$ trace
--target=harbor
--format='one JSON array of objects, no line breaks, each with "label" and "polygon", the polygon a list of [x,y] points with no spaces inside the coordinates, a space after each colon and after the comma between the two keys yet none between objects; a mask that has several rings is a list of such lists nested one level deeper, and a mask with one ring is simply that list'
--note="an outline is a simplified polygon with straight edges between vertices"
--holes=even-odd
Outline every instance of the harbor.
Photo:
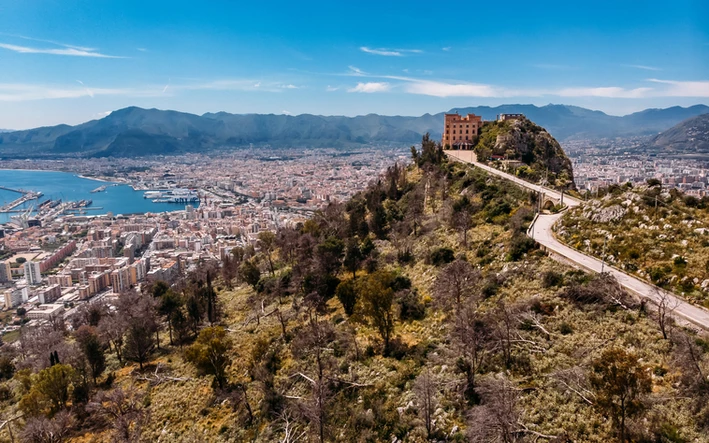
[{"label": "harbor", "polygon": [[2,186],[0,186],[0,189],[7,191],[18,193],[22,194],[22,196],[11,202],[4,205],[0,208],[0,213],[5,213],[12,212],[12,210],[25,203],[29,202],[29,201],[38,199],[44,195],[43,193],[39,192],[20,190],[22,189],[14,189]]},{"label": "harbor", "polygon": [[199,195],[196,190],[182,189],[175,189],[171,190],[158,190],[148,191],[144,193],[144,198],[149,199],[154,203],[195,203],[200,201]]},{"label": "harbor", "polygon": [[[199,202],[198,193],[185,188],[186,193],[168,194],[157,196],[152,199],[144,198],[144,191],[134,191],[130,185],[121,183],[98,183],[94,180],[83,178],[71,173],[52,171],[14,170],[0,170],[0,181],[4,186],[0,186],[0,206],[15,200],[29,190],[43,194],[39,199],[18,201],[13,208],[0,213],[0,224],[13,221],[12,216],[24,214],[30,211],[28,216],[42,218],[41,214],[50,213],[57,218],[70,204],[86,200],[92,200],[91,205],[83,205],[82,211],[89,215],[97,215],[110,212],[117,215],[122,214],[150,212],[154,213],[181,210],[188,204],[198,208]],[[108,186],[104,191],[92,193],[91,191],[104,186]],[[154,202],[158,197],[169,200]],[[179,203],[179,198],[185,198],[185,203]],[[71,212],[76,213],[80,209],[75,209]]]}]

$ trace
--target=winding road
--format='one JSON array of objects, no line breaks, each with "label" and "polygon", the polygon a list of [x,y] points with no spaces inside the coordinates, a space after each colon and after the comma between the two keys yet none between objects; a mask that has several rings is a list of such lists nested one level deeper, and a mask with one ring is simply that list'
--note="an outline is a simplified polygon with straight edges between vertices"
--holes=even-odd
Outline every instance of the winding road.
[{"label": "winding road", "polygon": [[[643,299],[647,299],[657,305],[663,300],[668,309],[674,309],[674,315],[702,329],[709,330],[709,310],[690,304],[673,294],[637,278],[609,265],[594,257],[585,254],[562,243],[555,237],[552,228],[557,221],[562,217],[562,213],[537,216],[527,232],[529,236],[535,239],[553,257],[562,259],[590,272],[607,272],[614,276],[620,285],[633,294]],[[444,151],[450,158],[463,162],[472,164],[492,174],[513,182],[524,188],[545,194],[554,198],[560,198],[560,193],[542,186],[530,183],[514,176],[478,162],[473,151]],[[564,195],[564,202],[570,207],[578,206],[581,202],[577,199]]]}]

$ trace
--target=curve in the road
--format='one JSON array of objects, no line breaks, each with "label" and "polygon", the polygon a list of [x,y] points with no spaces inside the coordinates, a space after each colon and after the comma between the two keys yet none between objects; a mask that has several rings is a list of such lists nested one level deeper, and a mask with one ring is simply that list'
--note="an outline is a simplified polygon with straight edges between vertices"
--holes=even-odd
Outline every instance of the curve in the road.
[{"label": "curve in the road", "polygon": [[[658,305],[663,297],[668,305],[674,308],[674,314],[699,327],[709,330],[709,311],[703,308],[691,304],[672,294],[609,265],[594,257],[585,254],[572,248],[557,240],[553,231],[553,226],[562,217],[563,213],[546,215],[539,215],[535,217],[528,231],[528,235],[533,238],[547,250],[588,271],[595,272],[607,272],[614,276],[620,285],[639,297],[647,299]],[[445,151],[449,157],[458,161],[472,164],[492,174],[513,182],[520,186],[559,199],[560,193],[542,186],[530,183],[519,178],[478,162],[473,151]],[[580,204],[580,200],[564,195],[564,200],[570,208]]]}]

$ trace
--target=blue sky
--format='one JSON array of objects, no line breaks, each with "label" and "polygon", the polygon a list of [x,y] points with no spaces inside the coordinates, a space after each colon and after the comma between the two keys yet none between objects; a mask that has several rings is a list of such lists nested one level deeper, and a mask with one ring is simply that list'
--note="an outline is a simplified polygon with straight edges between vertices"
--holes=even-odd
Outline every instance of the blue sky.
[{"label": "blue sky", "polygon": [[373,113],[407,115],[439,112],[453,107],[510,103],[568,103],[620,115],[651,107],[709,103],[709,4],[706,0],[644,1],[554,1],[448,2],[455,9],[445,10],[443,2],[394,1],[318,2],[164,1],[0,0],[0,128],[18,129],[62,123],[74,124],[101,117],[116,109],[133,105],[198,113],[211,112],[350,115]]}]

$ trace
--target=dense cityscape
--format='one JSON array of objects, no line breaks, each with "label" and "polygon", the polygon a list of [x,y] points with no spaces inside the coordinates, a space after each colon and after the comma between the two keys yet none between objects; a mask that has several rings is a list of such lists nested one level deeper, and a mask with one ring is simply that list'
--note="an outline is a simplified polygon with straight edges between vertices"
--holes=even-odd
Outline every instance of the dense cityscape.
[{"label": "dense cityscape", "polygon": [[629,137],[603,140],[585,140],[567,141],[563,143],[564,151],[572,158],[575,182],[579,190],[595,192],[600,187],[605,187],[611,184],[622,184],[628,182],[635,184],[642,184],[652,178],[660,180],[667,189],[675,188],[682,190],[685,194],[701,197],[706,195],[706,190],[709,185],[709,157],[695,156],[668,156],[646,148],[650,137]]},{"label": "dense cityscape", "polygon": [[[159,281],[173,282],[201,262],[222,259],[236,246],[255,245],[260,232],[295,226],[332,202],[342,202],[363,189],[390,165],[409,162],[406,150],[366,149],[347,151],[322,149],[318,150],[279,150],[267,156],[249,152],[215,156],[194,155],[149,161],[125,159],[112,160],[42,161],[30,163],[33,169],[63,170],[112,182],[128,184],[139,191],[194,189],[200,200],[180,211],[129,215],[115,214],[65,213],[47,204],[31,215],[27,226],[13,221],[2,226],[0,278],[6,312],[15,312],[19,306],[22,317],[4,315],[3,332],[15,331],[22,322],[62,318],[81,302],[97,297],[113,297],[144,282]],[[27,162],[5,162],[6,167],[28,167]]]}]

